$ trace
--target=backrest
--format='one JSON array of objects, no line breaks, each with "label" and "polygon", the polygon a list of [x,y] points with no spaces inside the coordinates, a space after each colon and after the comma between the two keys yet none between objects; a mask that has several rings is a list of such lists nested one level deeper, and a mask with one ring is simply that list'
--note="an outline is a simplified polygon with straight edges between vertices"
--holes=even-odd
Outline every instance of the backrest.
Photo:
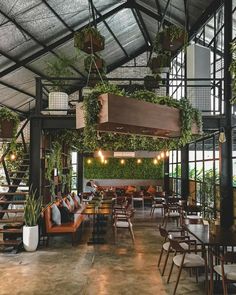
[{"label": "backrest", "polygon": [[170,245],[172,249],[178,252],[184,252],[185,250],[181,245],[179,241],[177,239],[173,239],[173,236],[171,235],[169,235],[168,238],[170,242]]},{"label": "backrest", "polygon": [[159,226],[159,231],[161,236],[165,238],[169,237],[168,236],[168,231],[164,228],[161,226]]}]

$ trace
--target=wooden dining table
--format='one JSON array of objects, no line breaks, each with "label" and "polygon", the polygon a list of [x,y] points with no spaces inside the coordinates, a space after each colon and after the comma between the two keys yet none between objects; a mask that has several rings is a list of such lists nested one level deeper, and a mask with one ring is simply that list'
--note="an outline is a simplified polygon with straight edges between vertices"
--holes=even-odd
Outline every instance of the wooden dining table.
[{"label": "wooden dining table", "polygon": [[90,216],[93,216],[93,220],[92,235],[89,241],[88,242],[89,245],[98,244],[104,244],[105,242],[104,236],[105,232],[103,229],[102,225],[104,222],[103,216],[107,216],[112,214],[112,209],[111,204],[107,204],[106,203],[102,204],[99,204],[101,205],[97,208],[92,204],[88,204],[84,210],[83,210],[82,214]]},{"label": "wooden dining table", "polygon": [[[213,253],[216,253],[217,255],[222,254],[228,251],[228,247],[231,247],[229,251],[233,251],[233,247],[236,247],[236,232],[231,228],[224,228],[219,225],[215,225],[214,231],[211,231],[209,225],[197,224],[189,224],[184,226],[187,231],[194,237],[203,245],[205,246],[208,252],[208,267],[210,271],[210,283],[212,283],[214,287],[219,293],[216,294],[223,294],[222,285],[219,276],[215,276],[213,279],[213,260],[215,265],[220,263],[218,258],[213,259]],[[233,290],[233,294],[236,294],[236,289],[232,286]]]}]

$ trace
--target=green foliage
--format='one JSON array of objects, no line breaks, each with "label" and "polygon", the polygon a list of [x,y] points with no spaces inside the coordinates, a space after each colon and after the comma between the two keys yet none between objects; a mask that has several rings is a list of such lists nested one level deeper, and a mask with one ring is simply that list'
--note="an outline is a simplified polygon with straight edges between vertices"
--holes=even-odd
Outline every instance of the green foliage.
[{"label": "green foliage", "polygon": [[201,116],[199,111],[193,108],[187,99],[183,98],[179,101],[167,96],[163,96],[159,97],[153,92],[145,90],[135,91],[131,96],[137,99],[168,106],[179,108],[181,112],[181,120],[182,124],[181,131],[181,137],[177,139],[158,139],[150,137],[133,135],[126,135],[110,133],[103,133],[98,135],[96,128],[97,123],[99,118],[99,114],[101,107],[97,98],[100,94],[109,92],[118,95],[124,95],[124,91],[120,90],[117,86],[108,84],[99,84],[91,94],[84,99],[83,110],[84,108],[85,127],[81,135],[79,146],[79,151],[94,151],[99,148],[107,150],[148,150],[152,151],[164,149],[169,150],[179,148],[185,145],[193,139],[191,131],[192,124],[195,120],[199,128],[201,128]]},{"label": "green foliage", "polygon": [[[73,72],[70,66],[73,65],[77,58],[76,57],[70,58],[64,55],[60,55],[60,57],[50,62],[47,62],[46,72],[49,77],[64,77],[64,78],[73,76]],[[51,88],[52,91],[65,91],[68,83],[68,81],[63,79],[61,80],[53,80],[50,82],[54,85]]]},{"label": "green foliage", "polygon": [[105,39],[95,27],[87,26],[89,27],[87,27],[80,31],[75,33],[74,36],[74,46],[82,50],[83,50],[84,46],[84,43],[86,36],[90,35],[92,38],[96,38],[96,39],[100,40],[101,43],[104,43],[105,41]]},{"label": "green foliage", "polygon": [[26,196],[26,200],[24,210],[24,221],[26,226],[34,226],[38,224],[38,220],[40,216],[42,208],[42,201],[40,198],[36,198],[35,196],[36,192],[34,192],[30,191],[28,195]]},{"label": "green foliage", "polygon": [[123,166],[120,162],[120,159],[115,158],[111,158],[107,159],[108,163],[106,165],[102,163],[99,158],[93,158],[90,164],[87,163],[87,159],[85,159],[84,164],[84,177],[88,179],[163,179],[163,163],[154,166],[153,159],[142,159],[142,164],[137,164],[137,159],[125,159],[125,163]]},{"label": "green foliage", "polygon": [[[87,71],[89,71],[90,67],[93,68],[96,68],[96,70],[97,70],[98,67],[99,72],[102,72],[100,73],[105,74],[106,72],[105,62],[102,58],[98,57],[97,58],[94,54],[90,54],[92,55],[88,55],[85,59],[84,62],[84,66]],[[102,63],[100,64],[102,64],[102,68],[99,68],[98,64]],[[97,67],[95,66],[96,63]]]},{"label": "green foliage", "polygon": [[236,40],[234,40],[231,44],[232,60],[230,67],[230,71],[232,76],[232,88],[233,96],[231,100],[231,103],[234,104],[236,103]]},{"label": "green foliage", "polygon": [[14,143],[15,145],[15,138],[20,121],[19,116],[17,114],[6,107],[1,107],[0,110],[0,129],[1,127],[1,121],[5,120],[8,121],[13,121],[14,123],[13,136],[12,147]]},{"label": "green foliage", "polygon": [[216,170],[214,174],[214,169],[210,169],[204,172],[204,182],[202,182],[202,188],[201,192],[202,194],[202,198],[203,216],[206,218],[214,218],[216,213],[215,210],[215,204],[217,201],[215,197],[215,194],[214,187],[219,180],[219,174]]}]

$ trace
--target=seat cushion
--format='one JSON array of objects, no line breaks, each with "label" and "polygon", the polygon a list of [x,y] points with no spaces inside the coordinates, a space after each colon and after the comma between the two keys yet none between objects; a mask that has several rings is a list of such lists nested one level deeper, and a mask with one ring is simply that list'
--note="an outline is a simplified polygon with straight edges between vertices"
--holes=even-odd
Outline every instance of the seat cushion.
[{"label": "seat cushion", "polygon": [[114,225],[114,226],[123,228],[127,228],[132,227],[132,224],[127,221],[117,221]]},{"label": "seat cushion", "polygon": [[[232,280],[236,281],[236,264],[226,264],[225,263],[224,268],[225,275],[228,280]],[[220,275],[222,276],[222,272],[221,265],[216,265],[215,267],[214,265],[214,270]]]},{"label": "seat cushion", "polygon": [[[199,255],[195,254],[191,254],[187,253],[184,260],[183,267],[203,267],[205,266],[205,262],[203,258]],[[173,258],[173,262],[179,267],[181,265],[183,254],[178,254]]]},{"label": "seat cushion", "polygon": [[59,209],[56,204],[54,204],[51,206],[52,216],[52,222],[57,225],[61,225],[61,214]]},{"label": "seat cushion", "polygon": [[165,216],[168,217],[178,217],[181,215],[177,212],[168,212],[170,213],[166,213]]},{"label": "seat cushion", "polygon": [[[164,246],[162,246],[165,251],[168,251],[170,244],[170,242],[167,242],[162,245]],[[185,250],[189,249],[189,245],[188,244],[183,242],[184,243],[180,243],[180,244]]]}]

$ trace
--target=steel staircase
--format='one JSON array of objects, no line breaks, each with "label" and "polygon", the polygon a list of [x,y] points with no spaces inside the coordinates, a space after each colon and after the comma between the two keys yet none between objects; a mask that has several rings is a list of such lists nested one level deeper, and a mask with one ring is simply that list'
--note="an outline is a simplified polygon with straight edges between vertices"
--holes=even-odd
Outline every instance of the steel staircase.
[{"label": "steel staircase", "polygon": [[18,169],[9,170],[6,160],[9,155],[10,149],[10,143],[6,151],[3,155],[0,161],[3,167],[5,175],[5,179],[0,185],[0,250],[7,251],[11,251],[16,253],[22,246],[22,238],[23,216],[24,210],[25,198],[29,190],[29,160],[28,147],[25,142],[24,137],[23,130],[28,122],[28,119],[26,121],[20,130],[17,134],[16,138],[22,137],[22,141],[23,149],[24,153],[20,159],[16,160],[17,164],[15,165]]}]

